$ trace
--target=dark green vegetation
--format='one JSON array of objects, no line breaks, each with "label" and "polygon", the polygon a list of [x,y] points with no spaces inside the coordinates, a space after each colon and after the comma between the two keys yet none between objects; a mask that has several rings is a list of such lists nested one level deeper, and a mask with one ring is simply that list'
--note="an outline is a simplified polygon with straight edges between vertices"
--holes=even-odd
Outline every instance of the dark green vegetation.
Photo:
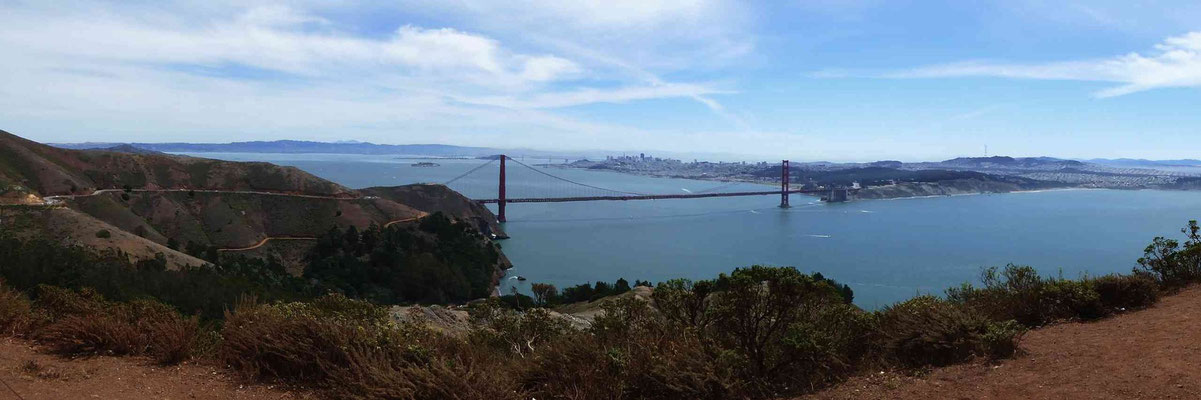
[{"label": "dark green vegetation", "polygon": [[[1153,304],[1162,292],[1197,282],[1201,275],[1199,230],[1193,221],[1185,231],[1189,238],[1183,243],[1157,238],[1134,273],[1073,280],[1041,276],[1029,267],[1010,266],[985,270],[980,286],[966,285],[948,291],[946,298],[922,296],[870,313],[854,306],[842,288],[825,278],[788,267],[751,266],[704,281],[674,280],[657,284],[650,303],[632,297],[604,302],[604,310],[587,329],[576,329],[543,307],[516,311],[492,301],[473,303],[469,312],[476,325],[464,334],[452,335],[421,325],[393,322],[386,308],[336,294],[299,301],[239,301],[214,324],[203,324],[147,297],[111,297],[104,278],[79,280],[12,264],[51,265],[35,261],[64,252],[17,255],[51,246],[9,241],[0,257],[7,282],[0,290],[0,331],[41,341],[53,351],[70,355],[113,354],[149,355],[166,364],[195,356],[217,361],[252,379],[308,386],[332,398],[393,399],[665,399],[777,398],[812,392],[854,374],[890,369],[914,371],[971,360],[1007,357],[1016,352],[1021,335],[1029,328],[1066,320],[1088,320]],[[353,256],[364,235],[342,232],[327,237],[326,256]],[[102,286],[76,290],[37,286],[45,278],[69,287]],[[435,232],[450,231],[456,224],[436,224]],[[124,265],[137,271],[155,269]]]},{"label": "dark green vegetation", "polygon": [[232,256],[222,256],[213,248],[189,243],[187,251],[216,264],[171,270],[162,258],[131,262],[126,254],[113,249],[98,251],[78,246],[63,246],[53,241],[41,239],[24,240],[0,236],[0,275],[10,286],[23,291],[31,290],[40,284],[76,289],[89,288],[112,300],[156,299],[183,312],[198,314],[207,319],[219,318],[243,296],[252,296],[263,301],[291,301],[309,299],[321,293],[336,292],[385,304],[413,302],[459,302],[487,296],[492,286],[492,273],[499,253],[467,225],[451,221],[440,214],[433,214],[416,226],[395,225],[386,229],[371,227],[360,234],[353,228],[343,231],[332,229],[312,252],[304,277],[290,276],[278,261]]},{"label": "dark green vegetation", "polygon": [[0,240],[0,275],[8,286],[23,291],[31,291],[39,285],[50,285],[73,289],[88,289],[113,300],[128,301],[143,299],[156,299],[181,311],[198,314],[208,318],[220,318],[225,310],[243,296],[251,296],[270,301],[286,301],[312,298],[316,292],[302,279],[288,275],[278,263],[268,260],[237,258],[223,259],[220,266],[195,267],[170,271],[162,259],[147,260],[131,263],[128,256],[118,251],[110,250],[101,252],[77,246],[64,246],[52,241],[39,239],[23,240],[7,237]]},{"label": "dark green vegetation", "polygon": [[416,227],[394,226],[384,230],[374,225],[360,233],[353,225],[345,231],[333,228],[319,239],[309,258],[304,277],[315,281],[323,291],[334,291],[380,303],[391,304],[406,302],[444,303],[465,301],[489,296],[494,280],[493,272],[501,253],[471,225],[451,220],[439,212],[420,220]]}]

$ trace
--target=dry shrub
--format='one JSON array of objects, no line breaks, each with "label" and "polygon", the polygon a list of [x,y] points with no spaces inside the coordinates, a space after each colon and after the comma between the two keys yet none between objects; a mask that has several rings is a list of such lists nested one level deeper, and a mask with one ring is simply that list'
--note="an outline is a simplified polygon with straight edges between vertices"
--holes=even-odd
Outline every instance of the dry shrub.
[{"label": "dry shrub", "polygon": [[517,396],[496,366],[500,362],[465,345],[461,340],[450,338],[421,327],[396,325],[389,320],[386,309],[339,295],[329,295],[310,303],[295,303],[264,305],[242,302],[228,315],[222,333],[224,339],[218,350],[218,358],[234,369],[251,378],[282,381],[312,385],[327,391],[335,398],[444,399],[503,399]]},{"label": "dry shrub", "polygon": [[887,359],[902,366],[919,367],[930,365],[942,366],[965,361],[976,356],[1002,357],[1012,355],[1024,329],[1012,322],[994,322],[968,308],[929,295],[917,297],[891,306],[879,312],[880,332],[884,354]]},{"label": "dry shrub", "polygon": [[604,312],[594,320],[588,332],[569,332],[550,341],[527,358],[521,373],[521,385],[534,398],[583,400],[588,399],[721,399],[735,397],[744,392],[745,385],[735,378],[733,364],[705,351],[700,336],[690,329],[670,324],[658,312],[643,301],[631,298],[604,303]]},{"label": "dry shrub", "polygon": [[26,298],[24,294],[9,287],[0,280],[0,334],[9,335],[19,335],[24,334],[33,322],[33,311],[31,302]]},{"label": "dry shrub", "polygon": [[554,341],[525,362],[525,367],[521,374],[522,387],[535,399],[594,400],[622,399],[627,391],[622,378],[622,371],[626,366],[622,355],[615,352],[606,351],[591,335],[582,334]]},{"label": "dry shrub", "polygon": [[36,339],[56,353],[67,355],[148,355],[165,364],[173,364],[191,358],[199,331],[198,319],[184,317],[170,307],[156,301],[138,300],[126,303],[105,301],[102,296],[86,289],[78,292],[60,288],[44,286],[39,288],[38,305],[56,319],[36,332]]},{"label": "dry shrub", "polygon": [[68,316],[77,315],[91,315],[100,313],[106,306],[103,296],[93,289],[89,288],[83,288],[78,291],[49,285],[37,285],[35,306],[46,314],[49,319],[56,320]]}]

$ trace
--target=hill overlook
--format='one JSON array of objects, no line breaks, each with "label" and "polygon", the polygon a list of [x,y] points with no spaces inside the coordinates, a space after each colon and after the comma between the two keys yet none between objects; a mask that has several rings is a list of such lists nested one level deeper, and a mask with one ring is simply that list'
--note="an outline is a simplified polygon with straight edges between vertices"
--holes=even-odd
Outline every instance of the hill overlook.
[{"label": "hill overlook", "polygon": [[[319,237],[330,230],[415,223],[420,218],[438,212],[463,221],[491,236],[506,237],[490,211],[442,185],[421,185],[353,190],[295,168],[260,162],[231,162],[166,154],[126,145],[103,149],[75,150],[50,147],[0,130],[0,203],[12,210],[8,228],[26,237],[42,237],[90,247],[118,249],[135,259],[148,259],[162,253],[174,268],[205,263],[196,257],[213,251],[281,260],[295,274],[304,269],[300,261]],[[502,257],[497,270],[508,267],[508,261]]]}]

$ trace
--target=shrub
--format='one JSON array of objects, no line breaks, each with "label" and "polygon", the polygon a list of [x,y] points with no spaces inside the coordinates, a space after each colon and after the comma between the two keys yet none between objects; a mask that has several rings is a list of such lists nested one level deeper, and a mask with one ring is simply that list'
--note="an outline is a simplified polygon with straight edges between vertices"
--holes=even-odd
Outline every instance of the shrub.
[{"label": "shrub", "polygon": [[1019,325],[1008,322],[996,323],[966,307],[928,295],[914,298],[886,308],[878,312],[880,331],[884,354],[887,359],[904,366],[917,367],[930,365],[941,366],[965,361],[976,356],[1000,356],[1015,347],[1022,331]]},{"label": "shrub", "polygon": [[94,234],[98,238],[104,238],[106,239],[111,237],[111,232],[107,230],[103,229],[101,229]]},{"label": "shrub", "polygon": [[951,302],[968,307],[994,321],[1015,320],[1027,326],[1039,326],[1056,320],[1076,318],[1086,320],[1099,318],[1109,314],[1109,310],[1100,302],[1100,296],[1090,282],[1053,278],[1042,278],[1032,267],[1011,265],[1001,269],[994,267],[984,270],[982,276],[983,288],[977,288],[969,284],[947,290],[947,297]]},{"label": "shrub", "polygon": [[1109,310],[1123,310],[1144,308],[1153,304],[1159,299],[1159,288],[1154,278],[1145,273],[1136,273],[1132,275],[1119,275],[1115,274],[1107,275],[1091,280],[1094,289],[1098,294],[1102,306]]},{"label": "shrub", "polygon": [[731,370],[747,396],[756,397],[796,393],[825,384],[856,368],[869,347],[866,340],[874,330],[874,318],[845,303],[850,294],[833,282],[818,276],[804,274],[791,267],[782,268],[754,266],[720,275],[716,280],[695,282],[680,280],[664,282],[655,291],[654,298],[665,319],[673,325],[696,333],[705,353],[715,355],[712,364]]},{"label": "shrub", "polygon": [[0,280],[0,334],[9,335],[16,335],[23,334],[33,321],[33,313],[32,304],[24,294],[9,287]]},{"label": "shrub", "polygon": [[1012,357],[1018,350],[1018,344],[1022,335],[1026,332],[1026,328],[1015,321],[1010,320],[996,323],[990,323],[986,331],[981,337],[981,342],[984,352],[989,358],[998,359]]},{"label": "shrub", "polygon": [[1142,270],[1155,276],[1160,283],[1170,288],[1177,288],[1193,282],[1201,281],[1201,229],[1196,220],[1191,220],[1186,227],[1180,230],[1188,237],[1182,247],[1179,241],[1162,237],[1156,237],[1151,244],[1145,248],[1143,257],[1138,260]]},{"label": "shrub", "polygon": [[1045,323],[1055,319],[1074,318],[1089,320],[1100,318],[1109,314],[1110,310],[1103,306],[1098,293],[1090,282],[1082,280],[1050,279],[1045,281],[1039,294],[1039,311],[1040,317]]},{"label": "shrub", "polygon": [[566,322],[553,316],[545,309],[540,308],[530,309],[525,312],[517,312],[505,307],[495,299],[474,305],[469,313],[483,328],[472,331],[472,336],[475,341],[488,345],[500,351],[523,357],[535,352],[542,344],[552,340],[568,332],[569,327]]},{"label": "shrub", "polygon": [[248,377],[312,385],[330,392],[333,398],[384,398],[407,399],[447,398],[515,398],[514,387],[496,370],[488,367],[500,364],[488,357],[428,329],[414,326],[397,326],[388,320],[386,309],[336,295],[330,295],[312,302],[262,305],[242,301],[228,316],[222,332],[224,339],[217,352],[220,360]]},{"label": "shrub", "polygon": [[194,350],[199,331],[198,318],[183,318],[171,307],[152,300],[138,300],[130,302],[108,302],[93,291],[85,290],[77,292],[66,289],[43,286],[39,288],[38,305],[55,318],[53,322],[38,331],[35,337],[55,353],[67,355],[148,355],[165,364],[174,364],[190,358]]}]

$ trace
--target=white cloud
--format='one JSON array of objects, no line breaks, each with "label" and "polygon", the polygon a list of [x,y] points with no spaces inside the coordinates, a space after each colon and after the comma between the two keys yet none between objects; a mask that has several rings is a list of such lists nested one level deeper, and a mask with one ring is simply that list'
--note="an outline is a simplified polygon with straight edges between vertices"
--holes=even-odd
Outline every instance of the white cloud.
[{"label": "white cloud", "polygon": [[[156,8],[124,3],[32,3],[0,6],[0,46],[5,52],[5,62],[0,64],[0,122],[7,128],[45,141],[116,140],[115,134],[135,135],[138,140],[239,140],[251,138],[364,139],[393,143],[418,141],[501,146],[528,146],[561,142],[565,137],[598,143],[615,136],[643,137],[638,129],[607,123],[587,122],[556,114],[554,109],[598,103],[620,103],[651,99],[686,98],[722,93],[705,84],[665,82],[654,76],[653,82],[624,69],[553,46],[527,43],[477,24],[436,23],[418,18],[399,18],[390,32],[362,32],[327,3],[283,7],[271,5],[250,8],[218,1],[202,5],[165,3]],[[648,7],[632,1],[626,10],[637,15],[628,20],[616,15],[594,15],[586,9],[557,10],[586,32],[600,32],[624,24],[630,30],[657,28],[690,14],[691,2]]]},{"label": "white cloud", "polygon": [[1022,79],[1095,81],[1121,84],[1096,92],[1095,96],[1104,98],[1124,95],[1152,89],[1176,87],[1201,87],[1201,32],[1191,32],[1184,35],[1167,38],[1147,54],[1133,53],[1106,59],[1085,60],[1029,64],[998,63],[977,61],[923,67],[886,75],[895,78],[935,78],[983,76]]},{"label": "white cloud", "polygon": [[521,98],[510,96],[498,96],[473,98],[463,97],[456,100],[466,103],[512,108],[537,109],[545,109],[569,107],[597,103],[623,103],[632,101],[662,98],[674,98],[683,97],[692,98],[710,94],[730,93],[701,85],[685,84],[661,84],[648,86],[635,86],[612,89],[582,89],[569,91],[545,92]]}]

